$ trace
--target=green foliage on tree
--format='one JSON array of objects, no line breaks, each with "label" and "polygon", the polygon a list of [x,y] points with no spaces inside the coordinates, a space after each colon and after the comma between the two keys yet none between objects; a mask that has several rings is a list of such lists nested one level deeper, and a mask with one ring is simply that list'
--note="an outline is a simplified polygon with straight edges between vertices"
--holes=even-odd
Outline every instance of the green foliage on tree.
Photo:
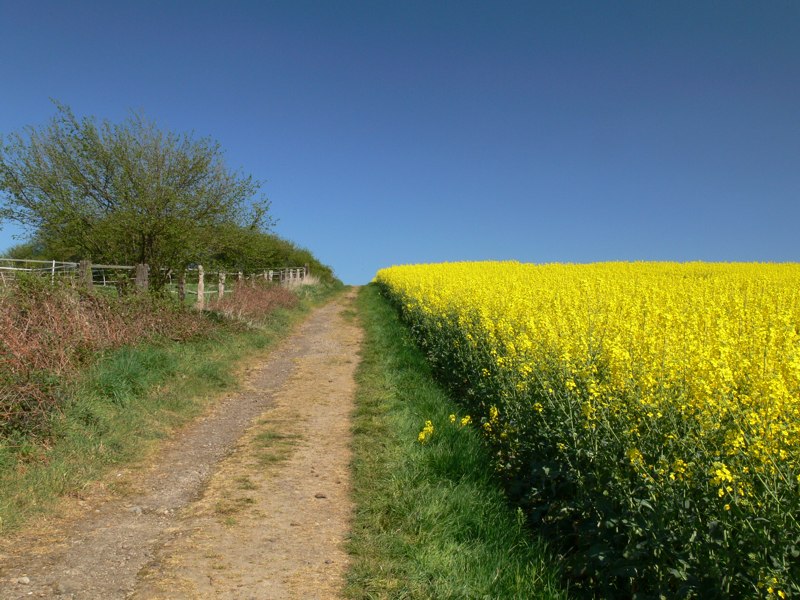
[{"label": "green foliage on tree", "polygon": [[17,244],[9,248],[3,252],[3,256],[10,258],[18,259],[51,260],[54,255],[49,252],[38,240],[33,239],[28,241]]},{"label": "green foliage on tree", "polygon": [[168,269],[181,269],[192,263],[202,263],[220,254],[237,239],[263,236],[271,224],[268,201],[259,195],[260,183],[226,167],[220,145],[211,139],[163,131],[137,113],[118,125],[105,120],[99,123],[92,117],[78,119],[68,107],[57,103],[57,114],[44,128],[29,127],[0,141],[0,218],[20,222],[34,234],[35,246],[57,252],[60,259],[89,258],[95,262],[126,264],[149,263],[152,283],[156,288],[163,284]]},{"label": "green foliage on tree", "polygon": [[213,268],[217,266],[237,271],[250,272],[268,267],[296,267],[308,265],[312,274],[324,282],[331,283],[336,279],[332,269],[318,260],[310,251],[272,233],[267,233],[248,228],[231,227],[224,230],[220,237],[221,242],[217,253],[213,255],[207,264]]}]

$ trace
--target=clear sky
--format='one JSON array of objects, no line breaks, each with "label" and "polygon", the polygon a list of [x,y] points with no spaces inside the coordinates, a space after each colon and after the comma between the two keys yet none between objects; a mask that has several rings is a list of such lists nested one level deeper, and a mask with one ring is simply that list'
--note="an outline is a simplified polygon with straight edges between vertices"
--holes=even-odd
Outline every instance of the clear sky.
[{"label": "clear sky", "polygon": [[[0,134],[44,123],[55,113],[50,97],[66,103],[78,114],[123,121],[130,109],[140,110],[163,128],[211,136],[223,144],[228,165],[264,181],[280,234],[309,248],[347,283],[367,283],[378,268],[392,264],[487,259],[515,259],[528,262],[634,260],[800,261],[800,2],[789,0],[519,2],[421,1],[218,1],[53,2],[0,0]],[[0,250],[16,242],[9,226],[0,231]]]}]

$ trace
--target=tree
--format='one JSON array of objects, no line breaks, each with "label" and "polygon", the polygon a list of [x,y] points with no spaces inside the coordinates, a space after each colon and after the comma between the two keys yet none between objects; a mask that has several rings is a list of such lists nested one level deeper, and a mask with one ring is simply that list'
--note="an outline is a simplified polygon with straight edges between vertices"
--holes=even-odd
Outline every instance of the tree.
[{"label": "tree", "polygon": [[194,139],[194,135],[160,131],[154,123],[135,113],[122,123],[98,122],[91,116],[79,120],[67,106],[56,103],[57,115],[41,130],[30,126],[0,142],[0,191],[2,195],[0,218],[14,220],[26,226],[43,245],[94,261],[126,264],[147,263],[151,268],[151,283],[157,288],[165,282],[167,269],[182,269],[192,262],[201,262],[218,251],[215,232],[234,228],[262,232],[271,226],[268,200],[256,197],[262,185],[250,177],[227,169],[219,143],[207,138]]},{"label": "tree", "polygon": [[270,267],[294,267],[308,265],[312,273],[323,282],[330,283],[337,281],[332,268],[320,262],[310,251],[272,233],[261,232],[249,228],[231,227],[222,229],[218,237],[220,241],[217,251],[207,264],[239,271],[249,272]]},{"label": "tree", "polygon": [[3,254],[7,258],[27,260],[43,260],[52,259],[53,255],[47,252],[42,244],[34,239],[14,245],[6,249]]}]

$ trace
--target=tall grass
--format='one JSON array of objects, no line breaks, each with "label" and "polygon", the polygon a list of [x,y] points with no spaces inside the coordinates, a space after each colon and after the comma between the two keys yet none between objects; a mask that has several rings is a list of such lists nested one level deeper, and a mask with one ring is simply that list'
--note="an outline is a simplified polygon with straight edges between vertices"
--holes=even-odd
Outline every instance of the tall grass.
[{"label": "tall grass", "polygon": [[354,494],[357,507],[350,546],[353,562],[348,578],[347,596],[351,598],[521,598],[564,598],[548,551],[525,530],[524,521],[509,508],[493,479],[490,457],[475,431],[456,422],[436,430],[421,444],[418,435],[427,420],[450,424],[449,414],[457,412],[456,406],[433,381],[424,356],[415,348],[392,308],[380,297],[375,286],[364,287],[357,302],[366,333],[358,379],[357,406],[354,428]]}]

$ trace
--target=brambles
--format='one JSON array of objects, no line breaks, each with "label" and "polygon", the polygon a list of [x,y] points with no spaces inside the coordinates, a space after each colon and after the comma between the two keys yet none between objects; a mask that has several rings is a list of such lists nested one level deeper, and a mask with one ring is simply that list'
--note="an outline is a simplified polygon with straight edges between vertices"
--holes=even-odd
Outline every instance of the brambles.
[{"label": "brambles", "polygon": [[399,308],[437,372],[463,401],[496,453],[496,470],[505,480],[510,494],[527,509],[530,519],[559,542],[571,565],[573,584],[603,596],[729,597],[796,596],[800,591],[800,341],[800,265],[634,263],[535,266],[516,263],[457,263],[392,268],[379,271],[377,280]]},{"label": "brambles", "polygon": [[221,300],[215,300],[210,307],[230,318],[253,322],[263,319],[277,309],[282,308],[291,308],[297,305],[299,301],[297,294],[287,288],[276,284],[260,282],[242,282],[236,284],[232,293],[227,295]]}]

